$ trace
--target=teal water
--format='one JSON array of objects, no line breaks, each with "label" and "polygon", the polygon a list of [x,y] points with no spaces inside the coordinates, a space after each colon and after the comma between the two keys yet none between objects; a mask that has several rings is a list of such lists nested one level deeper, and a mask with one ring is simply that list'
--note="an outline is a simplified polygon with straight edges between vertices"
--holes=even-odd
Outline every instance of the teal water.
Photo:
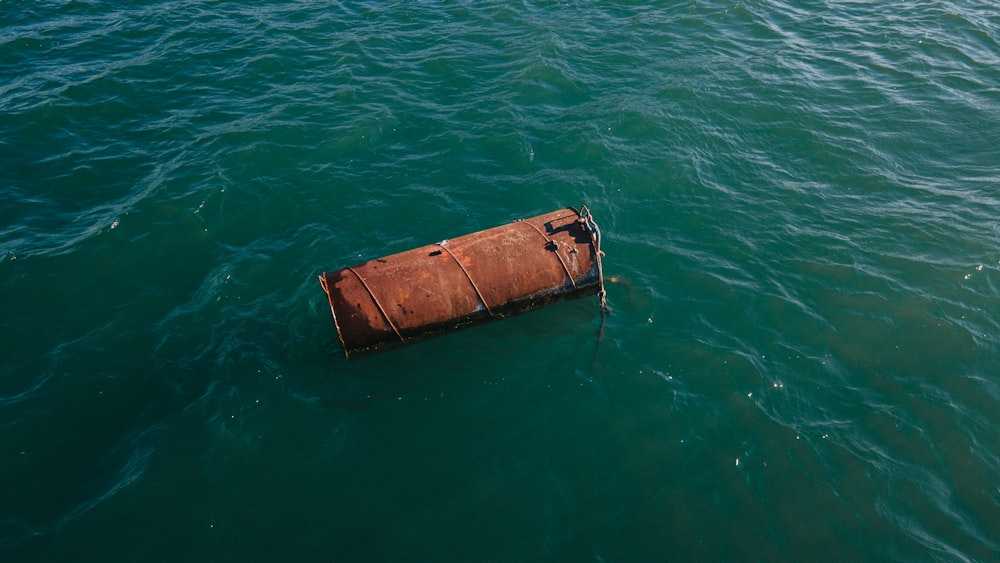
[{"label": "teal water", "polygon": [[[613,6],[595,2],[147,2],[0,2],[0,342],[0,560],[497,561],[987,561],[1000,559],[1000,12],[990,2],[662,2]],[[343,359],[318,273],[567,206],[588,205],[603,229],[611,313],[603,327],[595,297],[567,303],[355,361]]]}]

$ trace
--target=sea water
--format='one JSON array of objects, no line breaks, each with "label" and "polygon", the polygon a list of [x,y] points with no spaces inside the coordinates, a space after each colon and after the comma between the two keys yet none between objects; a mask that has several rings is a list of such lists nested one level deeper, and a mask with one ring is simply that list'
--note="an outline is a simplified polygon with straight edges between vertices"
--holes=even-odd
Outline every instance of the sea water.
[{"label": "sea water", "polygon": [[[835,561],[996,560],[1000,553],[1000,13],[991,2],[570,2],[100,1],[0,2],[0,484],[0,560],[320,561]],[[553,210],[586,204],[601,227],[611,314],[602,319],[596,297],[565,303],[363,359],[344,359],[318,273]]]}]

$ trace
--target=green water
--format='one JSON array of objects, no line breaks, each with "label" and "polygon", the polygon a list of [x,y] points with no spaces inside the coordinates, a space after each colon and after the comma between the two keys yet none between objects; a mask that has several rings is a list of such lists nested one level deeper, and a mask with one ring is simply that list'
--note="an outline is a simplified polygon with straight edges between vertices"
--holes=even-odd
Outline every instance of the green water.
[{"label": "green water", "polygon": [[[101,561],[988,561],[1000,559],[1000,14],[988,2],[662,2],[614,6],[593,2],[176,2],[0,2],[0,342],[0,560]],[[343,359],[318,273],[568,206],[588,205],[602,228],[611,315],[603,322],[594,296],[354,361]]]}]

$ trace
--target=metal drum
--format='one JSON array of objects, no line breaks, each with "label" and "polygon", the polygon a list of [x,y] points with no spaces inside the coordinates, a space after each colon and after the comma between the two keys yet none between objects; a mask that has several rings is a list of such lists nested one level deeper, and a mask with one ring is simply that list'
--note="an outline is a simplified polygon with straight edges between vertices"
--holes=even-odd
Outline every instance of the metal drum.
[{"label": "metal drum", "polygon": [[587,208],[568,208],[384,257],[320,275],[319,280],[328,297],[334,320],[345,354],[376,351],[388,345],[402,343],[481,322],[535,309],[558,301],[598,294],[604,307],[603,275],[600,262],[600,232]]}]

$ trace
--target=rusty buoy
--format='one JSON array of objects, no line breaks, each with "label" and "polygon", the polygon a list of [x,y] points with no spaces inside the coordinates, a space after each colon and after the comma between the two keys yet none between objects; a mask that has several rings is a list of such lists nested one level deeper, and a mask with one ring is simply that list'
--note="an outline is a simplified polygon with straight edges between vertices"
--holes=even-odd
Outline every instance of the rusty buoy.
[{"label": "rusty buoy", "polygon": [[442,332],[542,307],[560,301],[597,294],[605,308],[599,229],[585,206],[579,210],[568,208],[451,239],[322,274],[318,279],[329,300],[335,325],[345,354],[376,351],[392,344],[404,343]]}]

